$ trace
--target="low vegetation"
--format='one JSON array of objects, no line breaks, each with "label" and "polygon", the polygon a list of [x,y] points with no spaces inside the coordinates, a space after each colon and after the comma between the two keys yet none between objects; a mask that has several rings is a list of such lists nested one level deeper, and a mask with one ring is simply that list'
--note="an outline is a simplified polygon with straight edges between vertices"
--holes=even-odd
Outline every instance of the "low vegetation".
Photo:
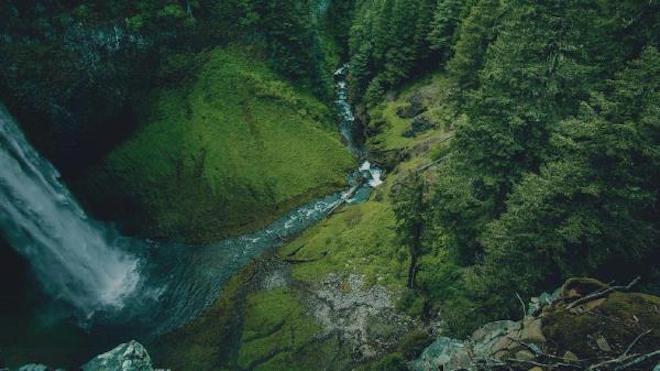
[{"label": "low vegetation", "polygon": [[154,91],[147,99],[143,112],[145,124],[128,140],[113,150],[101,164],[85,177],[84,192],[89,195],[96,209],[113,212],[135,230],[157,237],[182,238],[195,242],[213,241],[227,235],[258,228],[296,205],[344,187],[348,170],[356,164],[339,138],[334,125],[334,113],[310,94],[299,90],[279,78],[263,63],[253,59],[247,50],[217,49],[207,53],[194,77],[175,86]]}]

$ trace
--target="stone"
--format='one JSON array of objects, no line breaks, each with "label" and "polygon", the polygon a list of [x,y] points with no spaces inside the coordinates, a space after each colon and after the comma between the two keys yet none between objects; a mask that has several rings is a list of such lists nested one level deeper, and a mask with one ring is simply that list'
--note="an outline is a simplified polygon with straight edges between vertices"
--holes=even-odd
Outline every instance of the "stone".
[{"label": "stone", "polygon": [[426,348],[420,356],[409,364],[410,369],[414,371],[437,370],[449,371],[454,370],[468,368],[471,363],[471,358],[465,344],[458,340],[445,337],[440,337]]},{"label": "stone", "polygon": [[17,370],[20,371],[50,371],[51,369],[46,366],[47,365],[39,364],[28,364],[23,366],[22,366]]},{"label": "stone", "polygon": [[83,371],[154,371],[151,359],[147,351],[141,344],[133,340],[127,343],[124,343],[107,352],[97,356],[81,367]]},{"label": "stone", "polygon": [[412,118],[419,115],[427,109],[424,104],[422,96],[417,93],[409,98],[408,106],[401,107],[397,109],[397,115],[401,118]]},{"label": "stone", "polygon": [[514,345],[513,341],[509,339],[509,335],[513,334],[520,329],[520,324],[517,322],[505,320],[488,323],[474,332],[471,337],[473,353],[478,358],[488,358],[497,352],[510,349]]},{"label": "stone", "polygon": [[534,297],[530,299],[530,303],[528,305],[528,310],[527,315],[533,315],[541,310],[542,308],[550,305],[560,298],[561,294],[561,287],[550,293],[544,292],[540,295],[538,297]]},{"label": "stone", "polygon": [[409,128],[402,134],[403,137],[410,138],[414,137],[438,126],[437,124],[427,117],[421,115],[414,118],[411,123]]},{"label": "stone", "polygon": [[543,343],[547,341],[542,331],[542,322],[541,318],[528,317],[523,318],[522,330],[520,332],[519,337],[521,341],[526,342]]},{"label": "stone", "polygon": [[596,343],[599,349],[605,352],[611,352],[612,350],[611,346],[609,344],[606,339],[602,336],[600,336],[596,339]]},{"label": "stone", "polygon": [[576,278],[571,278],[566,281],[561,288],[561,297],[565,299],[575,299],[606,288],[609,287],[604,283],[595,279],[583,277],[578,277]]},{"label": "stone", "polygon": [[527,350],[521,350],[517,352],[516,351],[515,357],[516,359],[524,361],[529,361],[535,359],[535,355],[531,352]]},{"label": "stone", "polygon": [[566,351],[563,356],[564,359],[567,360],[576,362],[580,360],[579,359],[578,356],[574,353],[570,351]]}]

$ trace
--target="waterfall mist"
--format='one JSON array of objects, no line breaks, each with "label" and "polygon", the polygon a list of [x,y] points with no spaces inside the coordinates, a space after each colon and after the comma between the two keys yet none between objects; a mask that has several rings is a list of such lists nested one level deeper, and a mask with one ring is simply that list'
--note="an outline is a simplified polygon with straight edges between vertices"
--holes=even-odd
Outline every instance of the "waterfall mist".
[{"label": "waterfall mist", "polygon": [[141,261],[121,248],[128,245],[131,241],[120,237],[104,226],[89,219],[64,185],[59,181],[59,174],[53,166],[33,149],[4,106],[0,105],[0,228],[8,243],[28,260],[45,290],[51,295],[76,307],[86,316],[91,316],[96,310],[121,308],[126,297],[136,290],[140,282],[139,266]]}]

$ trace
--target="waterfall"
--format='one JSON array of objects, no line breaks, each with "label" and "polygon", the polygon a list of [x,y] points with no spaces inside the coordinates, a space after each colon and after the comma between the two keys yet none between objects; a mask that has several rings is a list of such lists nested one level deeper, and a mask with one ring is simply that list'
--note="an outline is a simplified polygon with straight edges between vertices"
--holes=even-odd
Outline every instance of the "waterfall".
[{"label": "waterfall", "polygon": [[121,236],[112,229],[87,217],[83,210],[60,180],[57,170],[32,148],[6,109],[0,103],[0,234],[29,261],[38,279],[47,293],[79,309],[90,329],[97,325],[111,333],[144,338],[155,336],[173,330],[193,319],[216,300],[225,282],[262,252],[279,246],[321,220],[340,205],[360,203],[368,199],[372,189],[382,184],[383,171],[376,165],[364,160],[365,150],[357,134],[356,121],[348,101],[347,70],[347,65],[336,72],[339,127],[347,145],[362,162],[362,166],[348,175],[349,188],[299,206],[261,230],[202,246],[190,246],[173,242],[158,242],[131,239]]},{"label": "waterfall", "polygon": [[78,308],[85,316],[90,316],[98,309],[120,309],[126,297],[136,289],[140,281],[139,269],[139,259],[123,251],[123,247],[132,242],[115,234],[111,230],[89,219],[67,189],[60,181],[57,170],[33,149],[5,107],[0,105],[0,231],[10,245],[29,261],[41,284],[48,293]]}]

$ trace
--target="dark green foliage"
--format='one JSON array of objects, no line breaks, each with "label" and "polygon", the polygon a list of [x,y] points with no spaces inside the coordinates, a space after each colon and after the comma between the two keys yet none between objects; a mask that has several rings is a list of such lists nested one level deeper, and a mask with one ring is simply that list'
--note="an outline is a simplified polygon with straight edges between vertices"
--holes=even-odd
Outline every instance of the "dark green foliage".
[{"label": "dark green foliage", "polygon": [[454,0],[439,0],[436,8],[433,14],[433,19],[427,36],[430,48],[439,52],[441,59],[445,61],[449,59],[455,40],[457,34],[457,30],[463,18],[465,10],[470,8],[474,1]]},{"label": "dark green foliage", "polygon": [[433,65],[434,51],[429,47],[428,34],[432,31],[433,12],[436,6],[435,0],[380,0],[375,2],[367,1],[359,2],[351,30],[350,46],[351,60],[352,97],[355,102],[374,104],[387,90],[397,86],[417,72],[426,70]]},{"label": "dark green foliage", "polygon": [[448,69],[458,85],[465,90],[477,87],[479,72],[483,66],[487,48],[497,35],[500,18],[504,10],[503,0],[477,0],[472,7],[465,6],[466,15],[459,27],[458,36],[455,35],[454,56],[448,63]]},{"label": "dark green foliage", "polygon": [[391,353],[363,368],[363,370],[368,371],[406,371],[410,369],[406,366],[406,361],[401,354],[397,353]]},{"label": "dark green foliage", "polygon": [[73,175],[99,159],[115,145],[125,139],[137,125],[134,112],[147,91],[190,75],[184,71],[176,72],[174,77],[170,71],[161,72],[160,68],[169,69],[173,55],[198,53],[205,49],[234,43],[248,44],[255,49],[255,55],[265,54],[275,69],[301,86],[315,91],[319,97],[329,100],[332,85],[328,51],[324,50],[317,32],[318,24],[313,8],[318,6],[317,1],[279,0],[275,1],[253,0],[181,0],[177,1],[133,0],[95,1],[43,2],[8,1],[0,5],[0,91],[0,97],[26,128],[31,140],[68,175]]},{"label": "dark green foliage", "polygon": [[660,100],[660,54],[653,47],[606,85],[606,93],[594,92],[576,117],[563,122],[551,142],[556,156],[538,174],[525,175],[508,202],[507,212],[488,226],[482,238],[486,247],[485,276],[484,285],[490,290],[516,289],[528,294],[537,290],[546,282],[575,275],[598,273],[608,279],[633,275],[635,271],[649,273],[648,268],[639,263],[651,259],[660,231],[657,203],[660,179],[660,112],[657,105]]},{"label": "dark green foliage", "polygon": [[576,113],[579,102],[587,97],[590,87],[600,85],[600,77],[604,69],[598,62],[599,50],[616,50],[612,46],[604,45],[606,31],[593,24],[599,18],[597,1],[530,4],[524,1],[512,1],[499,27],[500,35],[489,48],[483,69],[479,73],[480,87],[468,97],[465,108],[470,120],[458,129],[454,143],[456,151],[450,162],[451,184],[440,188],[437,200],[440,216],[461,247],[467,249],[467,255],[479,254],[478,236],[485,222],[496,217],[506,209],[505,202],[513,187],[526,172],[536,172],[549,155],[548,141],[551,135],[559,126],[560,121]]},{"label": "dark green foliage", "polygon": [[419,173],[412,173],[394,186],[393,191],[393,208],[396,220],[396,230],[401,239],[401,242],[407,247],[410,260],[408,274],[408,288],[414,288],[418,257],[421,252],[427,204],[425,197],[427,186],[426,181]]},{"label": "dark green foliage", "polygon": [[[427,52],[446,65],[450,80],[460,89],[455,99],[467,119],[457,121],[455,138],[436,178],[431,206],[417,220],[398,209],[399,236],[409,242],[412,228],[401,220],[423,223],[426,235],[418,252],[416,288],[434,305],[439,306],[451,333],[464,335],[481,322],[519,314],[516,292],[524,297],[552,288],[571,275],[595,275],[602,278],[624,280],[640,272],[652,281],[658,274],[652,263],[657,257],[658,223],[659,146],[658,89],[658,6],[657,2],[578,0],[564,1],[482,0],[459,2],[442,0],[437,3],[427,36]],[[389,29],[396,29],[397,18],[407,15],[395,5],[388,10],[371,7],[356,19],[352,41],[354,94],[367,105],[412,75],[421,52],[416,51],[412,60],[388,58],[387,48],[400,46],[396,37],[382,37],[379,16],[387,16]],[[407,203],[404,191],[401,204]]]}]

